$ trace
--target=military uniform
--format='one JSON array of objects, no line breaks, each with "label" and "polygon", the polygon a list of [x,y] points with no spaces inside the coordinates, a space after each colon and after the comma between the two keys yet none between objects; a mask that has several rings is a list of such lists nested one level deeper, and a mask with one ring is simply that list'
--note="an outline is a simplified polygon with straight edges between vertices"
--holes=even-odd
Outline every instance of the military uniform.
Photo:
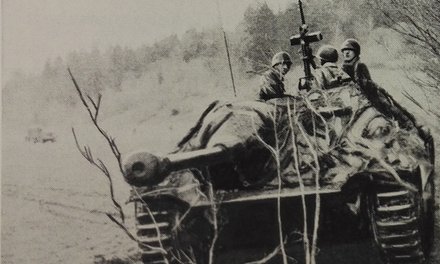
[{"label": "military uniform", "polygon": [[350,81],[350,77],[335,64],[338,60],[338,51],[333,46],[329,45],[324,45],[319,48],[317,54],[317,58],[319,58],[321,67],[315,71],[314,75],[315,81],[316,86],[321,89],[328,89],[333,88],[342,84],[342,83]]},{"label": "military uniform", "polygon": [[281,75],[281,73],[275,69],[274,70],[273,68],[268,70],[261,76],[260,83],[259,99],[264,100],[268,100],[274,98],[278,98],[283,96],[285,92],[284,83],[283,84],[284,79]]},{"label": "military uniform", "polygon": [[336,87],[342,84],[351,80],[350,76],[338,67],[335,63],[331,62],[327,62],[322,65],[322,67],[316,70],[314,75],[316,83],[317,86],[321,89],[328,89]]},{"label": "military uniform", "polygon": [[284,96],[285,92],[284,83],[284,76],[290,69],[292,63],[290,55],[286,52],[279,52],[273,56],[271,64],[272,68],[263,73],[260,80],[260,89],[258,97],[261,100],[268,100],[274,98],[279,98]]},{"label": "military uniform", "polygon": [[356,57],[353,61],[349,62],[344,62],[342,66],[342,70],[348,74],[352,79],[354,82],[359,83],[367,80],[371,80],[371,76],[369,72],[368,68],[364,63],[360,62],[360,61],[359,57]]},{"label": "military uniform", "polygon": [[348,39],[344,41],[341,47],[341,51],[344,52],[344,50],[350,50],[354,52],[354,57],[348,61],[344,60],[342,67],[343,70],[351,77],[353,81],[359,84],[366,81],[371,81],[371,77],[368,68],[364,63],[360,62],[360,57],[361,49],[360,45],[357,40],[353,39]]},{"label": "military uniform", "polygon": [[426,142],[432,142],[432,137],[428,128],[417,125],[415,117],[396,101],[392,97],[386,90],[379,86],[371,80],[371,77],[367,66],[359,61],[359,56],[361,49],[359,43],[353,39],[348,39],[342,44],[341,51],[347,50],[353,50],[356,56],[350,61],[345,61],[342,68],[346,73],[350,75],[354,82],[355,82],[359,85],[361,90],[366,96],[375,108],[379,110],[383,114],[389,117],[396,119],[402,127],[407,128],[416,127],[422,139]]},{"label": "military uniform", "polygon": [[403,127],[409,128],[415,126],[416,122],[415,117],[411,114],[403,107],[396,101],[392,97],[387,91],[369,79],[359,83],[360,88],[363,93],[376,109],[377,109],[383,114],[391,118],[395,118],[399,123]]}]

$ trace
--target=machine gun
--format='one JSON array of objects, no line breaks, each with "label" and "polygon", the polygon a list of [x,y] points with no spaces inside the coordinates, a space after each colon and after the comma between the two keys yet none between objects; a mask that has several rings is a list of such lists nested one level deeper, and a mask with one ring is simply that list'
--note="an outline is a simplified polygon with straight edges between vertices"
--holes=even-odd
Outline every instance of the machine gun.
[{"label": "machine gun", "polygon": [[310,43],[317,42],[323,39],[321,32],[318,31],[309,33],[308,25],[306,23],[301,0],[298,0],[301,18],[301,25],[299,29],[300,33],[290,37],[290,44],[293,46],[301,45],[301,50],[305,76],[300,79],[298,86],[299,90],[309,90],[312,82],[314,78],[311,72],[311,67],[316,68],[313,58],[312,50],[310,47]]}]

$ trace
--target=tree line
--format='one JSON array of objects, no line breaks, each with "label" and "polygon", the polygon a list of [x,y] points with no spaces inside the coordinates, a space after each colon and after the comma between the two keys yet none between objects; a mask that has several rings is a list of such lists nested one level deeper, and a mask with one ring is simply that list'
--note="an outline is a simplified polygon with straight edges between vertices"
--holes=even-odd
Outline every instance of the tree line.
[{"label": "tree line", "polygon": [[[48,102],[56,102],[68,106],[76,103],[72,89],[67,89],[71,84],[65,68],[70,67],[83,88],[93,96],[106,90],[120,90],[124,81],[143,77],[159,60],[168,59],[187,63],[198,58],[207,59],[225,57],[225,49],[222,32],[218,27],[205,30],[190,29],[180,36],[172,35],[153,44],[134,48],[114,46],[103,51],[96,48],[88,51],[72,51],[64,57],[52,58],[47,60],[41,73],[32,76],[16,73],[3,87],[5,101],[23,100],[26,95],[45,97],[40,104],[43,108]],[[312,31],[318,30],[322,32],[325,43],[341,43],[346,37],[364,39],[373,28],[385,26],[391,28],[404,35],[414,52],[436,67],[431,67],[427,64],[418,65],[421,69],[426,71],[430,80],[428,84],[432,88],[438,86],[440,75],[438,71],[440,43],[438,34],[440,28],[438,0],[423,0],[419,1],[389,0],[385,1],[371,0],[330,0],[326,1],[311,0],[303,2],[306,20]],[[235,31],[227,32],[229,47],[236,71],[243,72],[250,70],[258,72],[267,68],[274,53],[283,50],[289,51],[296,61],[300,59],[296,47],[290,47],[289,37],[297,33],[301,22],[297,4],[292,2],[285,10],[273,11],[266,3],[250,6],[245,12],[242,21]],[[27,93],[16,91],[26,89]],[[13,100],[7,100],[10,96]]]}]

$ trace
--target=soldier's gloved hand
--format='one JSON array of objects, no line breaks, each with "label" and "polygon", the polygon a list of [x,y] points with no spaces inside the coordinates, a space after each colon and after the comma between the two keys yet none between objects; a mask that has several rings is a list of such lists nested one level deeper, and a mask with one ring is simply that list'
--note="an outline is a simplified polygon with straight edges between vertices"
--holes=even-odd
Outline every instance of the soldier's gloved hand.
[{"label": "soldier's gloved hand", "polygon": [[370,81],[366,79],[360,79],[359,78],[358,83],[361,87],[370,87],[371,85],[371,81]]},{"label": "soldier's gloved hand", "polygon": [[415,126],[413,122],[411,120],[407,119],[408,120],[399,120],[399,125],[402,129],[409,130],[413,129]]},{"label": "soldier's gloved hand", "polygon": [[417,128],[420,137],[426,142],[432,140],[432,135],[430,129],[428,127],[421,125],[415,127]]},{"label": "soldier's gloved hand", "polygon": [[399,127],[406,130],[410,130],[414,128],[415,126],[414,122],[404,114],[399,111],[398,110],[397,108],[393,107],[390,108],[391,116],[396,120],[397,120]]}]

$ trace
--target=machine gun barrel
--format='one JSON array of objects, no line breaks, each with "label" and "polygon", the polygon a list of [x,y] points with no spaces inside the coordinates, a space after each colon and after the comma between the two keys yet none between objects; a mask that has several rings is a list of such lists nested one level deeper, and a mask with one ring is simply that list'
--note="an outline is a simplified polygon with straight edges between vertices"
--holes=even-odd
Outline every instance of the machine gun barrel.
[{"label": "machine gun barrel", "polygon": [[310,43],[317,42],[323,39],[321,32],[315,32],[309,33],[309,30],[305,20],[305,18],[301,0],[298,0],[299,10],[300,10],[301,20],[300,33],[291,37],[290,42],[292,46],[301,45],[301,51],[304,68],[305,77],[300,78],[299,86],[299,90],[309,90],[313,79],[314,78],[311,71],[311,67],[316,68],[315,61],[314,63],[312,51],[310,47]]},{"label": "machine gun barrel", "polygon": [[123,161],[124,177],[128,183],[137,186],[145,186],[160,183],[170,172],[184,169],[195,168],[202,168],[206,166],[222,163],[234,160],[240,150],[241,143],[235,143],[237,144],[219,145],[209,148],[185,152],[169,154],[163,157],[160,157],[147,152],[139,152],[131,154]]}]

